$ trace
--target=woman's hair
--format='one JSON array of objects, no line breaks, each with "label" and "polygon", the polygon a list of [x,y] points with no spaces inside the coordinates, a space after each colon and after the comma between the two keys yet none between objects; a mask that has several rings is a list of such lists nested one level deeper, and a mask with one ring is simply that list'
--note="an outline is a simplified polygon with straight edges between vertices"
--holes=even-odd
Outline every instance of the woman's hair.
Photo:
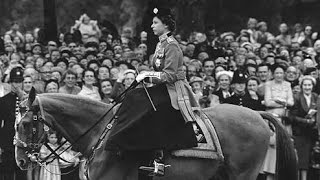
[{"label": "woman's hair", "polygon": [[247,81],[246,84],[247,87],[248,85],[248,83],[251,79],[252,80],[256,81],[258,85],[260,84],[260,80],[256,77],[254,76],[250,76]]},{"label": "woman's hair", "polygon": [[91,68],[87,68],[89,69],[85,69],[82,73],[82,78],[86,77],[85,76],[85,73],[90,71],[93,72],[95,80],[96,79],[97,80],[96,72]]},{"label": "woman's hair", "polygon": [[59,83],[57,79],[49,79],[49,80],[45,82],[45,84],[44,88],[46,92],[47,87],[51,82],[52,84],[52,82],[57,84],[57,88],[59,89],[60,85],[59,87]]},{"label": "woman's hair", "polygon": [[271,69],[272,74],[274,74],[275,70],[278,68],[284,69],[283,70],[285,73],[287,68],[284,66],[280,64],[275,63],[277,64],[272,65],[270,69]]},{"label": "woman's hair", "polygon": [[176,27],[176,23],[174,18],[172,14],[170,9],[159,9],[159,12],[153,15],[156,17],[160,19],[162,23],[167,25],[170,32],[171,30],[171,32],[175,31]]}]

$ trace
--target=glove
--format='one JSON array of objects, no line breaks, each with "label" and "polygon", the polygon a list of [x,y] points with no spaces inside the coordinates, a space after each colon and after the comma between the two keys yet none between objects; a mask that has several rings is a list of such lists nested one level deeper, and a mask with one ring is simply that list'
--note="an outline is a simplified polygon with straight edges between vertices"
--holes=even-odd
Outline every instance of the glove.
[{"label": "glove", "polygon": [[144,73],[140,73],[142,74],[138,74],[136,78],[136,80],[138,83],[142,81],[146,76],[146,74]]}]

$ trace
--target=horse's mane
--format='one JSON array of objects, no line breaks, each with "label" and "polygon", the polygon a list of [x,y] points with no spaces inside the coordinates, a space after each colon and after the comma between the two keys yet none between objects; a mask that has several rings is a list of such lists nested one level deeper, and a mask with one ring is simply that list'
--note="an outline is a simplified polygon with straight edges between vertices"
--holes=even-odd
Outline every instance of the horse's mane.
[{"label": "horse's mane", "polygon": [[101,107],[102,106],[106,108],[108,105],[104,103],[99,101],[93,100],[84,96],[76,95],[67,94],[57,93],[45,93],[43,94],[39,94],[38,97],[42,99],[47,99],[47,98],[67,103],[72,103],[78,104],[79,102],[89,104],[95,106]]},{"label": "horse's mane", "polygon": [[41,110],[44,116],[46,116],[50,114],[55,115],[62,114],[70,120],[73,119],[77,119],[78,122],[82,120],[85,122],[91,121],[97,119],[99,119],[110,109],[111,105],[107,104],[101,102],[77,95],[62,94],[56,93],[50,93],[46,94],[41,94],[37,96],[37,99]]}]

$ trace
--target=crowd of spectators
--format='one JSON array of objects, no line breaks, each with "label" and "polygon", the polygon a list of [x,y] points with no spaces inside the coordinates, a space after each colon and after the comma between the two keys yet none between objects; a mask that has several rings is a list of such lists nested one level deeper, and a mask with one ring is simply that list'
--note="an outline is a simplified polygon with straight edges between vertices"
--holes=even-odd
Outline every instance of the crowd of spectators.
[{"label": "crowd of spectators", "polygon": [[[184,55],[183,59],[186,76],[202,108],[213,107],[222,103],[228,103],[246,107],[256,110],[264,110],[270,112],[279,117],[296,142],[301,180],[305,180],[311,165],[311,153],[314,141],[318,136],[316,119],[308,113],[310,109],[317,109],[318,98],[310,100],[311,95],[320,93],[319,65],[320,57],[320,39],[317,32],[312,29],[312,25],[303,25],[298,23],[291,27],[285,23],[279,24],[279,32],[269,32],[267,23],[250,17],[247,24],[247,28],[237,32],[217,32],[214,27],[208,27],[206,32],[192,32],[187,38],[176,32],[174,36],[179,43]],[[134,37],[130,28],[123,31],[118,38],[109,33],[100,32],[99,24],[84,13],[67,34],[60,34],[58,42],[50,41],[45,45],[38,42],[38,28],[32,31],[20,32],[19,24],[13,23],[11,29],[2,36],[3,50],[0,55],[0,97],[11,91],[8,82],[10,71],[13,67],[20,66],[24,68],[23,90],[26,96],[33,86],[38,93],[63,93],[83,96],[107,103],[109,103],[129,86],[135,79],[137,72],[152,70],[152,54],[147,56],[147,42],[148,34],[143,31]],[[271,149],[268,154],[262,173],[267,174],[269,179],[274,175],[275,166]],[[274,143],[270,142],[270,147],[274,149]],[[285,112],[289,111],[289,115]]]}]

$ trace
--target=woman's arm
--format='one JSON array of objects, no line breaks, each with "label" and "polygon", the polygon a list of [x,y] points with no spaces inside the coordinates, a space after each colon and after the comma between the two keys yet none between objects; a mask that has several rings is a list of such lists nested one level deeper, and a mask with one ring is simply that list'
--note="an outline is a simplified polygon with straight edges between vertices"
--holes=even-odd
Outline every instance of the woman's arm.
[{"label": "woman's arm", "polygon": [[266,81],[265,90],[265,97],[264,95],[265,106],[268,108],[280,108],[285,106],[283,105],[278,103],[273,99],[272,98],[272,91],[271,93],[272,89],[271,90],[272,86],[270,82],[271,81],[267,82]]},{"label": "woman's arm", "polygon": [[294,105],[294,100],[292,91],[290,83],[288,83],[287,86],[287,88],[289,88],[287,96],[287,106],[291,107],[292,106]]}]

